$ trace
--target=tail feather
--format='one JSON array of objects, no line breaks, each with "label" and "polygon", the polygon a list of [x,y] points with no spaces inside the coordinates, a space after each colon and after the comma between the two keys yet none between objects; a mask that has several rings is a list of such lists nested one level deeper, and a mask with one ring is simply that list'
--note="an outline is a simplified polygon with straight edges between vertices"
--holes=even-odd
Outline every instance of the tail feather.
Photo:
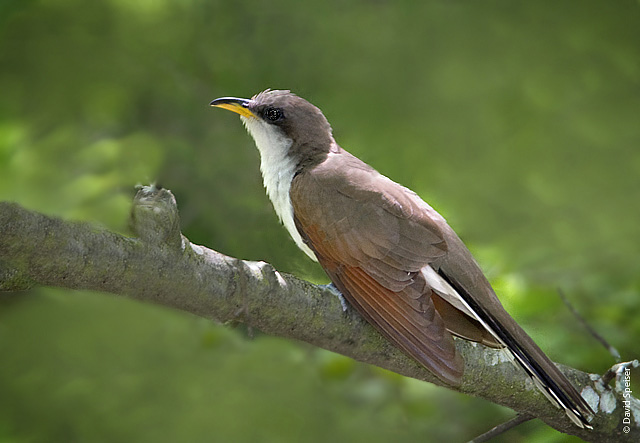
[{"label": "tail feather", "polygon": [[[567,415],[578,427],[592,429],[590,421],[595,413],[569,381],[530,338],[522,330],[519,340],[515,338],[512,330],[501,323],[492,313],[485,309],[460,285],[440,270],[438,274],[456,291],[462,301],[475,317],[495,338],[507,348],[517,362],[524,370],[538,388],[547,398],[555,406],[564,410]],[[520,329],[514,320],[509,326]]]}]

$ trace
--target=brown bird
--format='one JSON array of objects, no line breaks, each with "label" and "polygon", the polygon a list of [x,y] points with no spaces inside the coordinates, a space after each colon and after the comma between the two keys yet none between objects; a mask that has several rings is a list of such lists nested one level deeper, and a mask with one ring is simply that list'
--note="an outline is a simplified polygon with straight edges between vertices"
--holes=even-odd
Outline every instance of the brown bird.
[{"label": "brown bird", "polygon": [[552,403],[562,408],[576,425],[589,428],[593,411],[568,380],[503,308],[490,284],[467,248],[443,218],[414,192],[394,182],[340,147],[333,138],[331,126],[319,108],[288,91],[266,90],[249,99],[225,97],[212,101],[211,105],[238,113],[255,141],[261,157],[261,169],[267,193],[280,219],[300,249],[320,264],[346,300],[388,339],[446,383],[458,386],[463,373],[463,361],[454,344],[453,335],[496,348],[507,348],[520,365]]}]

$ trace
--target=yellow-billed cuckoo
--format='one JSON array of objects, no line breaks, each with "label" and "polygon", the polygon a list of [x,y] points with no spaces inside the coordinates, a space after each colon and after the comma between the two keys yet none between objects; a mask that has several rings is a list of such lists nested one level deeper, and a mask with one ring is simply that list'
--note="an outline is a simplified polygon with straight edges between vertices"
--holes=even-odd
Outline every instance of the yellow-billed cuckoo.
[{"label": "yellow-billed cuckoo", "polygon": [[330,124],[317,107],[288,91],[267,90],[249,99],[224,97],[212,101],[211,105],[238,113],[254,140],[260,153],[264,185],[279,217],[300,249],[320,264],[347,301],[386,337],[446,383],[459,385],[463,372],[463,361],[456,348],[451,334],[496,348],[506,348],[544,394],[580,427],[588,427],[593,411],[568,380],[503,308],[490,284],[467,248],[443,218],[414,192],[392,181],[343,149],[335,142]]}]

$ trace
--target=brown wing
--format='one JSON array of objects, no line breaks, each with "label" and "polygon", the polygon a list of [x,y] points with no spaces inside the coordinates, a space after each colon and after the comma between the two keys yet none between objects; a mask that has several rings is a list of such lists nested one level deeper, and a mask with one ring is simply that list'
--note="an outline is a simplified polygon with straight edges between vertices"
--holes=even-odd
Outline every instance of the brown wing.
[{"label": "brown wing", "polygon": [[438,260],[446,254],[447,247],[433,214],[440,217],[410,191],[396,184],[344,151],[340,151],[319,166],[298,175],[293,180],[290,193],[297,228],[334,283],[352,305],[369,321],[394,343],[447,383],[458,384],[463,371],[463,361],[456,351],[453,340],[431,298],[432,292],[420,272],[423,267]]},{"label": "brown wing", "polygon": [[[332,280],[351,304],[393,342],[444,381],[453,384],[459,383],[463,367],[462,360],[456,353],[450,331],[458,335],[493,346],[506,346],[543,393],[558,406],[580,427],[590,427],[591,408],[566,378],[504,309],[473,257],[444,219],[412,192],[388,179],[345,151],[336,148],[323,163],[294,177],[290,193],[297,228]],[[443,291],[442,283],[447,284],[455,296],[451,300],[449,290]],[[426,279],[433,284],[438,293],[432,291]]]}]

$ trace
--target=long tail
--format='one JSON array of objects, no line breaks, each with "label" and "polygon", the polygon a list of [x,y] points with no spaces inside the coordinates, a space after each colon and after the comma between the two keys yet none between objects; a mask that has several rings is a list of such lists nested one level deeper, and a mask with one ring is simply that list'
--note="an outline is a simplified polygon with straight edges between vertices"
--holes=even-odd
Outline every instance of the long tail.
[{"label": "long tail", "polygon": [[542,393],[548,398],[551,403],[564,410],[568,417],[579,427],[591,429],[590,421],[593,417],[594,413],[590,406],[577,391],[571,383],[532,340],[507,313],[503,311],[506,316],[500,315],[501,319],[484,308],[460,285],[440,270],[438,274],[457,292],[461,300],[483,326],[502,344],[510,351],[514,358],[530,377]]}]

